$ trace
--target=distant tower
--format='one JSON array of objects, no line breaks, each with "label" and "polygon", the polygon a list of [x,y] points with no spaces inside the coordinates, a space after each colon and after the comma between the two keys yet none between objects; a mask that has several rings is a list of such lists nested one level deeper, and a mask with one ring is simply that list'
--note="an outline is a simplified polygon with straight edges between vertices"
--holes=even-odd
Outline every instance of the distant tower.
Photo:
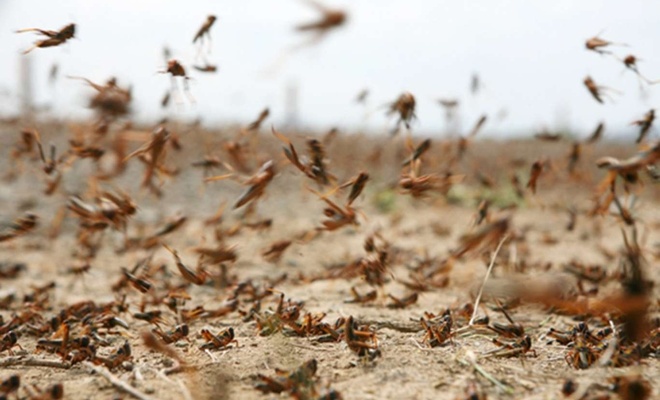
[{"label": "distant tower", "polygon": [[299,120],[298,111],[298,94],[299,90],[298,85],[296,81],[288,81],[285,91],[285,124],[287,129],[294,130],[298,128]]},{"label": "distant tower", "polygon": [[20,98],[21,115],[27,119],[31,119],[34,110],[33,103],[33,82],[32,59],[30,55],[21,55],[19,58],[19,74],[20,88],[19,92]]}]

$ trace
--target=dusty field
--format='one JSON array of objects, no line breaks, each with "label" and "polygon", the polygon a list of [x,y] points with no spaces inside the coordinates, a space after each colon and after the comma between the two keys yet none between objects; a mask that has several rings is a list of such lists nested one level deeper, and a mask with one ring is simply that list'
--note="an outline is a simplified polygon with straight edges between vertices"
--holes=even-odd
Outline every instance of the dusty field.
[{"label": "dusty field", "polygon": [[[127,220],[125,232],[108,227],[98,239],[99,249],[93,257],[78,243],[81,218],[68,210],[56,237],[51,233],[59,212],[75,194],[92,205],[95,194],[89,178],[112,168],[116,161],[110,145],[117,131],[92,140],[107,151],[97,166],[90,160],[76,160],[58,166],[63,180],[51,196],[43,195],[46,178],[35,150],[14,159],[10,155],[20,138],[20,126],[0,128],[2,169],[7,178],[0,188],[3,228],[27,211],[38,215],[38,226],[24,235],[0,243],[0,262],[26,265],[14,278],[0,278],[3,324],[30,310],[35,315],[11,327],[21,347],[0,352],[0,379],[20,375],[19,399],[27,397],[26,386],[62,383],[66,399],[131,398],[81,362],[70,366],[73,349],[53,353],[37,349],[37,340],[58,337],[48,321],[72,304],[92,300],[97,306],[116,301],[105,314],[118,316],[128,327],[99,328],[92,340],[100,357],[111,357],[126,339],[131,346],[131,357],[113,367],[111,373],[146,395],[156,399],[287,398],[289,394],[263,394],[255,388],[258,373],[274,378],[277,369],[292,370],[314,358],[318,366],[314,379],[317,398],[333,390],[345,399],[382,399],[467,398],[469,386],[487,398],[562,399],[561,388],[567,378],[579,384],[574,398],[608,395],[617,399],[608,377],[640,375],[653,386],[651,398],[660,396],[657,349],[623,368],[599,364],[603,351],[588,369],[576,369],[565,360],[573,345],[562,345],[548,335],[549,329],[569,330],[584,320],[594,332],[606,326],[611,317],[619,334],[622,328],[618,309],[592,315],[570,315],[535,303],[510,308],[511,319],[524,327],[534,350],[508,358],[491,354],[497,334],[481,325],[469,327],[458,311],[474,302],[497,241],[456,258],[452,267],[419,282],[417,302],[400,309],[390,308],[392,297],[402,298],[416,292],[400,282],[412,282],[412,269],[425,261],[439,267],[461,245],[461,235],[476,232],[489,221],[474,227],[480,199],[490,198],[489,222],[509,215],[507,238],[495,264],[489,288],[503,282],[562,281],[576,303],[586,298],[602,299],[620,292],[619,272],[623,263],[622,220],[614,213],[589,217],[594,189],[605,173],[593,166],[597,156],[627,157],[636,153],[635,147],[600,143],[585,147],[574,177],[565,172],[570,141],[552,143],[537,141],[472,143],[462,160],[449,164],[457,142],[436,140],[423,159],[422,172],[442,174],[448,171],[466,176],[445,194],[434,192],[415,200],[398,186],[401,162],[410,154],[402,139],[339,135],[326,145],[327,167],[342,184],[364,169],[371,175],[364,191],[354,203],[359,224],[311,236],[322,224],[324,203],[306,187],[327,192],[333,185],[321,189],[284,159],[281,143],[268,134],[237,137],[244,146],[246,173],[235,172],[236,177],[250,177],[264,160],[275,160],[277,174],[251,214],[230,208],[246,187],[232,180],[203,183],[203,171],[190,165],[212,154],[239,169],[222,145],[236,138],[234,131],[208,132],[190,127],[169,126],[180,138],[183,150],[168,149],[164,165],[179,168],[178,175],[155,180],[164,194],[159,198],[139,185],[146,166],[133,157],[120,177],[96,183],[98,188],[126,192],[139,207]],[[323,314],[328,325],[350,316],[376,334],[380,357],[359,356],[341,335],[338,341],[321,342],[318,334],[296,334],[274,314],[280,293],[287,299],[304,302],[299,316]],[[178,286],[191,297],[177,308],[215,310],[235,297],[238,306],[226,315],[189,320],[189,336],[169,345],[186,364],[181,372],[163,373],[174,364],[171,357],[146,347],[141,334],[155,326],[133,316],[137,312],[161,310],[163,332],[183,322],[181,313],[165,305],[164,296]],[[197,246],[214,247],[219,235],[226,246],[235,246],[236,260],[222,263],[227,276],[220,278],[220,265],[205,265],[210,276],[203,285],[186,285],[170,253],[160,244],[123,249],[125,238],[147,237],[176,215],[188,217],[182,227],[158,239],[178,251],[185,265],[197,267]],[[631,189],[640,195],[632,211],[640,236],[646,279],[658,281],[657,259],[660,249],[657,185],[645,177]],[[329,266],[374,258],[364,250],[365,239],[377,232],[376,246],[388,253],[383,286],[370,286],[362,276],[328,279]],[[445,309],[453,310],[452,338],[432,348],[419,321],[425,312],[441,315]],[[150,255],[152,289],[144,295],[130,285],[113,292],[112,286],[137,263]],[[523,198],[517,198],[509,174],[517,172],[524,188],[532,163],[542,156],[553,162],[540,176],[536,195],[525,189]],[[607,276],[599,283],[583,282],[583,294],[578,294],[578,279],[564,270],[570,262],[601,266]],[[237,342],[226,348],[203,351],[202,328],[217,333],[232,326]],[[57,143],[58,155],[67,152],[68,126],[36,124],[45,143]],[[508,324],[492,296],[483,297],[478,316],[488,315],[491,323]],[[254,304],[246,291],[237,294],[237,285],[248,282],[264,294],[257,317],[247,315]],[[278,240],[293,240],[279,261],[268,261],[260,254]],[[82,334],[86,316],[68,315],[71,341]],[[348,303],[354,286],[361,295],[376,289],[378,298],[368,303]],[[126,144],[131,152],[149,139],[147,134],[133,134]],[[649,321],[658,315],[657,287],[650,292]],[[51,281],[56,285],[37,300],[25,297]],[[300,153],[307,153],[303,135],[287,133]],[[205,224],[223,202],[228,202],[221,222]],[[53,360],[54,366],[25,366],[25,360]],[[90,264],[89,271],[81,276],[70,274],[70,267]],[[271,227],[260,230],[248,227],[252,223],[272,218]],[[257,321],[270,316],[271,332],[260,332]],[[570,206],[577,214],[574,230],[567,230]],[[493,188],[479,184],[478,173],[491,177]],[[444,287],[432,287],[431,278],[449,279]],[[347,190],[331,197],[343,205]],[[124,294],[126,310],[118,306]],[[645,333],[658,326],[652,321]],[[220,167],[213,174],[228,173]]]}]

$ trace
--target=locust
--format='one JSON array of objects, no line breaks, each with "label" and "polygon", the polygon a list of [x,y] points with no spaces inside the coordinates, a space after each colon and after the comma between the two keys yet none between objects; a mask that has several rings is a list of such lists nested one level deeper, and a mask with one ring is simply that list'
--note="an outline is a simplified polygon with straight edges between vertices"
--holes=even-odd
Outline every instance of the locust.
[{"label": "locust", "polygon": [[76,25],[72,23],[65,26],[58,31],[49,30],[45,30],[37,28],[32,28],[20,29],[15,33],[35,32],[47,37],[47,39],[37,40],[32,47],[24,51],[23,54],[27,54],[36,48],[43,48],[59,46],[75,36],[76,29]]},{"label": "locust", "polygon": [[407,129],[410,129],[410,122],[416,118],[415,112],[416,102],[415,98],[410,92],[404,92],[394,102],[390,103],[388,107],[387,115],[398,114],[399,119],[398,119],[395,127],[392,132],[392,134],[396,134],[399,130],[401,123],[403,123]]},{"label": "locust", "polygon": [[323,212],[327,219],[322,222],[323,227],[318,227],[317,230],[322,231],[324,230],[329,231],[334,231],[348,225],[359,225],[357,218],[357,211],[350,203],[346,203],[343,207],[339,205],[330,199],[328,194],[321,194],[308,187],[308,189],[326,203],[328,207],[325,208]]},{"label": "locust", "polygon": [[166,344],[174,343],[188,336],[189,332],[189,328],[187,324],[182,324],[175,327],[172,330],[164,332],[158,328],[155,328],[151,331],[156,335]]},{"label": "locust", "polygon": [[261,253],[262,257],[268,261],[272,263],[277,263],[281,258],[283,254],[286,250],[292,244],[292,240],[282,240],[273,243],[266,249]]},{"label": "locust", "polygon": [[197,271],[193,271],[184,264],[179,256],[177,251],[165,244],[162,245],[173,255],[178,269],[182,276],[186,281],[196,285],[202,285],[206,282],[207,274],[200,264],[200,266]]},{"label": "locust", "polygon": [[21,380],[19,375],[15,374],[10,376],[9,378],[3,379],[0,383],[0,391],[3,395],[7,395],[14,392],[17,392],[20,387]]},{"label": "locust", "polygon": [[134,157],[139,156],[141,161],[145,163],[146,167],[144,176],[142,180],[142,187],[146,187],[152,190],[156,195],[160,195],[160,191],[155,185],[152,180],[156,173],[172,174],[172,171],[165,168],[163,164],[166,153],[166,145],[171,136],[170,132],[164,126],[160,126],[153,131],[150,140],[139,148],[128,155],[123,160],[124,163]]},{"label": "locust", "polygon": [[229,328],[222,331],[217,334],[212,334],[210,330],[206,329],[202,329],[199,334],[208,342],[200,346],[200,349],[214,349],[219,350],[228,347],[233,341],[238,347],[238,341],[235,339],[233,327],[229,327]]},{"label": "locust", "polygon": [[426,139],[416,147],[409,158],[406,159],[402,164],[402,166],[412,165],[412,163],[421,157],[425,153],[430,149],[431,145],[431,139]]},{"label": "locust", "polygon": [[176,59],[172,59],[167,62],[167,66],[165,70],[157,71],[160,73],[166,73],[171,75],[171,88],[170,92],[175,93],[179,90],[177,84],[176,77],[181,78],[182,86],[182,91],[187,95],[190,102],[193,103],[195,102],[194,98],[190,92],[188,81],[191,79],[186,73],[186,71],[182,64]]},{"label": "locust", "polygon": [[601,86],[596,84],[594,80],[589,76],[584,78],[583,82],[585,86],[595,100],[600,103],[604,103],[602,97],[605,90],[609,90],[614,91],[614,89],[609,88],[605,86]]},{"label": "locust", "polygon": [[589,137],[589,138],[584,142],[588,144],[592,144],[598,141],[599,141],[603,134],[605,127],[605,126],[604,122],[600,122]]},{"label": "locust", "polygon": [[193,69],[194,69],[200,72],[209,73],[216,73],[218,70],[218,66],[213,64],[207,64],[209,63],[202,65],[193,65]]},{"label": "locust", "polygon": [[603,50],[603,48],[613,45],[617,45],[626,46],[625,44],[619,43],[615,43],[601,38],[597,35],[593,37],[586,40],[585,45],[586,49],[601,54],[601,55],[606,54],[613,54],[607,50]]},{"label": "locust", "polygon": [[199,41],[202,46],[205,39],[209,39],[209,45],[211,40],[210,29],[214,24],[217,18],[215,15],[208,15],[204,22],[198,30],[193,39],[193,44]]},{"label": "locust", "polygon": [[289,139],[282,134],[276,131],[273,126],[272,131],[273,135],[283,142],[288,145],[288,148],[284,146],[283,151],[286,157],[291,163],[308,177],[321,186],[327,185],[335,178],[327,172],[325,168],[324,151],[321,142],[315,139],[308,140],[310,152],[312,158],[310,162],[305,162],[300,159],[295,148]]},{"label": "locust", "polygon": [[325,37],[327,33],[345,24],[347,20],[347,13],[342,10],[329,8],[314,0],[306,0],[306,3],[310,5],[321,13],[321,17],[314,21],[300,24],[295,27],[295,30],[299,32],[312,32],[314,35],[309,41],[301,46],[305,46],[312,45],[321,41]]},{"label": "locust", "polygon": [[270,114],[270,112],[269,108],[264,108],[260,113],[256,120],[252,122],[245,128],[247,132],[257,131],[259,130],[263,122],[267,119]]},{"label": "locust", "polygon": [[531,190],[533,194],[536,194],[537,182],[544,168],[544,163],[542,160],[538,160],[533,163],[531,167],[530,176],[528,182],[526,186]]},{"label": "locust", "polygon": [[[263,196],[266,188],[276,174],[275,166],[272,160],[265,162],[255,174],[244,182],[248,187],[235,202],[233,208],[236,209],[240,208],[251,202],[255,201]],[[210,177],[205,179],[206,182],[226,179],[232,177],[232,174],[227,174],[218,176]]]},{"label": "locust", "polygon": [[24,215],[18,218],[11,223],[4,226],[0,229],[0,242],[8,241],[13,239],[24,235],[30,232],[36,228],[39,220],[38,216],[32,213],[25,213]]},{"label": "locust", "polygon": [[636,143],[642,142],[650,130],[655,119],[655,110],[651,109],[646,113],[642,119],[632,122],[631,125],[636,125],[640,127],[640,131],[637,140],[636,138]]}]

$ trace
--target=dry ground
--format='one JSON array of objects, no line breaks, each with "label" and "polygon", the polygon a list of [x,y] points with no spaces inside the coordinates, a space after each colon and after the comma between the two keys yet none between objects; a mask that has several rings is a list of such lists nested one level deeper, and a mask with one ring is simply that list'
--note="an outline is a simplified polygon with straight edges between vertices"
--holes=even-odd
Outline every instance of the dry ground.
[{"label": "dry ground", "polygon": [[[475,143],[457,170],[468,178],[445,196],[435,194],[426,199],[412,199],[391,186],[398,180],[400,158],[408,153],[400,139],[340,135],[328,149],[329,168],[343,181],[364,168],[373,176],[356,205],[364,214],[359,226],[326,233],[308,243],[294,242],[277,264],[265,261],[259,253],[275,240],[286,239],[321,225],[323,203],[305,188],[305,178],[283,160],[279,145],[270,137],[261,138],[256,157],[277,159],[279,172],[250,219],[273,218],[272,228],[261,232],[244,229],[226,241],[237,246],[238,260],[229,266],[229,272],[239,280],[269,281],[286,273],[288,278],[274,287],[288,298],[304,301],[304,311],[326,314],[325,321],[351,316],[375,329],[382,355],[372,362],[359,359],[344,343],[318,343],[312,338],[291,337],[281,333],[260,337],[254,322],[244,322],[238,313],[190,323],[190,337],[173,345],[190,366],[188,370],[165,377],[157,372],[171,364],[168,358],[144,348],[139,333],[152,327],[132,316],[142,295],[129,290],[130,312],[120,315],[131,327],[107,338],[113,345],[98,350],[105,355],[127,339],[134,349],[130,367],[113,370],[114,375],[157,399],[204,398],[264,399],[281,397],[254,390],[255,374],[275,375],[275,368],[291,369],[312,358],[318,361],[319,393],[332,387],[346,399],[383,399],[466,398],[464,391],[471,380],[490,398],[563,399],[560,390],[565,378],[575,379],[583,390],[592,382],[606,384],[607,377],[639,372],[653,385],[654,396],[659,396],[660,363],[652,356],[633,368],[594,367],[577,371],[564,360],[569,349],[547,338],[548,328],[567,329],[577,323],[572,317],[555,314],[530,304],[512,310],[512,319],[524,325],[533,342],[537,357],[511,358],[485,357],[485,353],[495,348],[490,331],[462,330],[446,347],[428,348],[418,322],[424,312],[440,313],[447,308],[456,308],[473,301],[486,270],[485,256],[465,257],[454,264],[447,287],[421,292],[417,303],[401,310],[387,308],[387,293],[400,297],[410,292],[393,279],[379,290],[379,299],[367,305],[345,303],[354,285],[363,293],[370,289],[360,278],[312,281],[300,278],[321,275],[329,265],[364,256],[363,241],[375,230],[406,256],[389,267],[392,277],[407,279],[407,266],[416,257],[446,257],[461,235],[470,231],[480,197],[493,198],[491,212],[512,214],[512,230],[524,236],[524,241],[504,246],[509,254],[513,245],[529,267],[524,276],[531,279],[541,274],[561,274],[562,265],[572,260],[603,265],[610,273],[618,269],[618,259],[608,260],[600,249],[616,252],[622,247],[621,224],[615,216],[587,217],[592,191],[602,174],[592,168],[595,155],[631,155],[634,147],[600,144],[586,150],[580,168],[581,180],[570,180],[563,170],[570,142],[550,143],[528,141]],[[4,222],[27,210],[40,216],[40,227],[26,236],[0,244],[0,261],[26,263],[27,270],[14,279],[0,279],[0,294],[16,293],[18,300],[0,312],[5,321],[21,309],[21,298],[34,286],[53,281],[57,283],[43,316],[50,317],[69,304],[90,299],[100,304],[116,299],[110,287],[121,275],[121,267],[129,268],[152,251],[115,252],[124,239],[122,233],[107,231],[100,253],[91,261],[92,269],[82,278],[75,278],[65,272],[75,262],[77,219],[69,214],[57,239],[48,239],[49,223],[71,194],[84,194],[93,164],[79,160],[66,172],[60,191],[49,197],[42,195],[43,175],[37,161],[25,160],[17,179],[0,185],[0,205]],[[232,181],[203,184],[201,171],[188,165],[212,152],[225,157],[220,145],[234,133],[202,132],[178,126],[184,148],[181,152],[169,151],[167,164],[180,166],[182,173],[163,182],[164,197],[159,199],[139,187],[143,166],[132,160],[125,175],[111,183],[132,195],[140,208],[128,224],[128,236],[152,229],[177,212],[189,218],[183,228],[166,237],[166,243],[179,250],[185,263],[195,266],[194,246],[213,242],[213,230],[202,223],[225,200],[231,205],[244,188]],[[66,399],[131,398],[79,364],[68,369],[16,366],[2,368],[0,379],[19,373],[22,385],[63,383]],[[648,181],[636,206],[649,277],[657,281],[658,234],[657,187]],[[516,200],[508,179],[512,159],[519,162],[519,171],[525,182],[530,164],[542,155],[556,161],[557,170],[540,177],[538,195]],[[232,326],[239,346],[206,354],[199,349],[201,327],[212,327],[213,332]],[[189,287],[188,309],[200,305],[211,309],[229,297],[231,288],[218,288],[211,284]],[[3,168],[8,172],[11,147],[18,138],[18,127],[10,126],[1,130]],[[447,150],[437,141],[427,157],[428,170],[441,171]],[[154,263],[164,263],[174,282],[182,282],[170,254],[160,247],[155,249]],[[50,127],[40,126],[44,141],[54,141],[64,152],[66,127]],[[23,349],[14,348],[15,355],[35,352],[36,338],[25,333],[18,340]],[[482,188],[473,178],[476,169],[491,176],[498,185],[493,189]],[[507,322],[488,300],[479,312],[498,322]],[[493,279],[508,279],[517,272],[503,263],[497,263]],[[567,206],[575,206],[579,213],[575,230],[567,232]],[[242,220],[242,211],[227,211],[222,226],[227,227]],[[263,302],[262,309],[276,307],[274,295]],[[615,291],[619,284],[611,281],[601,292]],[[304,145],[299,136],[291,134],[302,153]],[[35,356],[55,360],[58,356],[41,352]],[[652,312],[658,309],[657,288],[653,297]],[[160,306],[172,323],[177,316]],[[381,157],[367,158],[381,145]],[[492,380],[475,370],[473,360]],[[502,210],[513,203],[518,208]],[[9,354],[0,352],[0,362]]]}]

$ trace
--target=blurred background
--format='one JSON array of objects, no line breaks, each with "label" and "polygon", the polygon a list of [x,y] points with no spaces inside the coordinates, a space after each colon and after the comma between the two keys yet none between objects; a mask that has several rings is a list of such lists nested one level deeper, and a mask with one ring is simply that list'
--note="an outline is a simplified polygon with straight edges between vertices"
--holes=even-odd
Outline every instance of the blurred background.
[{"label": "blurred background", "polygon": [[[348,22],[318,43],[290,52],[291,48],[307,41],[310,35],[295,31],[294,26],[319,18],[316,10],[303,0],[181,1],[139,0],[69,0],[60,2],[29,0],[0,0],[0,117],[16,115],[29,103],[42,114],[62,118],[83,118],[92,113],[85,107],[92,90],[80,81],[67,79],[66,75],[82,76],[100,83],[115,75],[122,86],[132,86],[134,118],[148,124],[164,117],[203,121],[204,126],[250,122],[264,107],[271,107],[271,123],[326,131],[334,126],[347,131],[388,132],[395,120],[385,115],[386,106],[406,90],[416,95],[418,120],[412,126],[413,132],[431,136],[467,132],[482,113],[490,116],[482,134],[497,137],[530,135],[545,130],[587,135],[601,120],[607,124],[606,136],[636,137],[639,128],[629,125],[658,104],[660,85],[641,87],[636,75],[615,58],[585,50],[585,40],[596,35],[611,41],[628,44],[609,48],[621,58],[631,53],[639,58],[639,70],[652,81],[660,78],[660,2],[647,0],[616,1],[582,0],[561,0],[538,2],[519,0],[426,1],[422,0],[323,0],[326,6],[347,11]],[[165,110],[159,103],[170,86],[169,76],[157,72],[165,68],[164,46],[187,68],[195,103],[170,104]],[[14,33],[17,29],[34,27],[56,30],[71,22],[77,24],[76,38],[59,47],[33,50],[27,57],[20,54],[38,38],[34,33]],[[217,74],[197,73],[191,65],[202,63],[191,40],[209,13],[219,17],[212,29],[211,53],[204,56],[219,68]],[[601,105],[595,101],[582,83],[587,74],[597,83],[614,89]],[[457,119],[449,130],[438,99],[458,99]],[[354,100],[363,89],[369,89],[365,105]],[[49,72],[57,64],[57,78],[51,82]],[[650,135],[660,136],[656,128]]]}]

